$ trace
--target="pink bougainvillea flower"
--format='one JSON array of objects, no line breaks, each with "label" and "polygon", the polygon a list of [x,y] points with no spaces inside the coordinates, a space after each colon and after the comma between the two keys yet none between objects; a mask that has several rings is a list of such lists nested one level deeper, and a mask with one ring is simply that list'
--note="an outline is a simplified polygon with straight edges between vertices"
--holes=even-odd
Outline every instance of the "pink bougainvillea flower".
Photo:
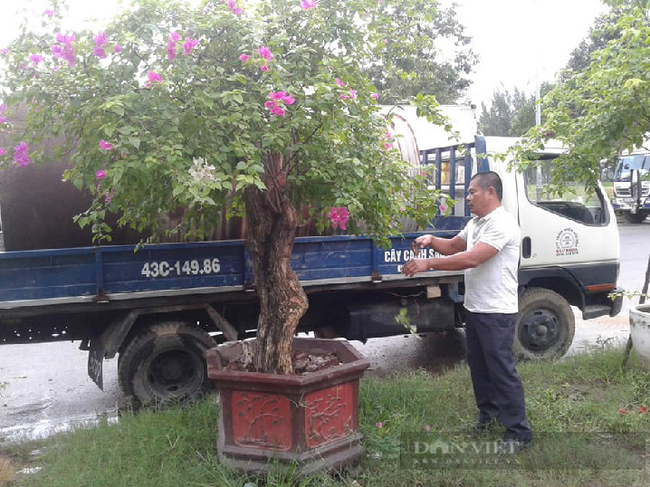
[{"label": "pink bougainvillea flower", "polygon": [[440,213],[446,213],[447,209],[447,206],[444,204],[440,204],[438,207]]},{"label": "pink bougainvillea flower", "polygon": [[108,142],[104,140],[100,140],[99,145],[101,150],[105,150],[108,151],[113,149],[113,145]]},{"label": "pink bougainvillea flower", "polygon": [[197,39],[193,39],[190,37],[186,37],[185,40],[186,41],[183,46],[183,54],[185,55],[189,55],[199,42]]},{"label": "pink bougainvillea flower", "polygon": [[14,147],[14,160],[19,166],[24,167],[30,164],[30,159],[27,153],[29,149],[27,143],[23,141],[18,145]]},{"label": "pink bougainvillea flower", "polygon": [[346,100],[348,97],[349,96],[345,94],[341,94],[340,97],[341,100]]},{"label": "pink bougainvillea flower", "polygon": [[56,42],[63,45],[53,44],[55,45],[50,46],[55,58],[63,59],[68,62],[69,66],[74,67],[76,63],[74,48],[71,43],[75,41],[75,34],[68,35],[64,35],[59,32],[56,37]]},{"label": "pink bougainvillea flower", "polygon": [[385,143],[384,146],[385,149],[388,150],[392,149],[393,147],[393,145],[389,143]]},{"label": "pink bougainvillea flower", "polygon": [[169,61],[173,61],[175,59],[176,55],[176,46],[175,42],[169,41],[167,45],[167,57]]},{"label": "pink bougainvillea flower", "polygon": [[645,414],[647,413],[647,409],[646,406],[642,405],[643,406],[640,406],[638,411],[640,415],[641,414]]},{"label": "pink bougainvillea flower", "polygon": [[75,34],[65,35],[61,33],[57,33],[57,34],[56,38],[57,42],[64,44],[70,44],[70,43],[75,41]]},{"label": "pink bougainvillea flower", "polygon": [[336,229],[338,227],[342,230],[346,230],[346,226],[349,219],[349,210],[345,207],[332,207],[328,215],[332,223],[332,227]]},{"label": "pink bougainvillea flower", "polygon": [[7,153],[7,151],[2,147],[0,147],[0,156],[6,155]]},{"label": "pink bougainvillea flower", "polygon": [[103,59],[107,57],[107,56],[104,49],[99,47],[95,47],[93,51],[93,55],[100,59]]},{"label": "pink bougainvillea flower", "polygon": [[351,99],[355,99],[357,96],[357,91],[355,90],[350,90],[350,97]]},{"label": "pink bougainvillea flower", "polygon": [[35,66],[42,62],[43,58],[40,54],[31,54],[29,57],[29,59],[32,63],[33,66]]},{"label": "pink bougainvillea flower", "polygon": [[0,49],[0,54],[4,56],[7,56],[10,52],[11,51],[7,48],[4,48]]},{"label": "pink bougainvillea flower", "polygon": [[369,96],[375,100],[377,100],[379,96],[377,93],[373,93]]},{"label": "pink bougainvillea flower", "polygon": [[335,80],[337,85],[341,87],[345,87],[346,86],[345,83],[344,84],[340,78],[336,78],[336,80]]},{"label": "pink bougainvillea flower", "polygon": [[293,97],[285,91],[278,91],[276,92],[270,92],[268,96],[269,100],[264,103],[265,108],[269,109],[272,115],[277,116],[286,116],[286,111],[282,105],[291,105],[296,101]]},{"label": "pink bougainvillea flower", "polygon": [[311,8],[316,8],[318,4],[318,0],[301,0],[300,5],[303,10],[307,10]]},{"label": "pink bougainvillea flower", "polygon": [[101,47],[107,42],[106,33],[102,31],[93,38],[94,41],[97,47]]},{"label": "pink bougainvillea flower", "polygon": [[118,44],[117,43],[114,47],[114,52],[117,53],[121,53],[122,51],[122,46]]},{"label": "pink bougainvillea flower", "polygon": [[260,66],[260,70],[264,72],[268,72],[269,71],[269,67],[265,64],[264,64]]},{"label": "pink bougainvillea flower", "polygon": [[174,42],[180,40],[180,36],[176,31],[172,31],[170,34],[170,38],[169,36],[170,41]]},{"label": "pink bougainvillea flower", "polygon": [[272,60],[273,59],[273,55],[270,50],[267,46],[260,46],[262,47],[258,48],[258,52],[262,57],[268,61]]},{"label": "pink bougainvillea flower", "polygon": [[151,83],[156,82],[160,83],[161,81],[162,83],[162,79],[160,75],[153,71],[148,71],[147,75],[149,80]]},{"label": "pink bougainvillea flower", "polygon": [[2,115],[0,117],[0,124],[4,124],[5,123],[7,119],[6,116]]},{"label": "pink bougainvillea flower", "polygon": [[278,106],[275,106],[271,108],[270,113],[275,116],[279,116],[284,117],[286,113],[285,109],[282,108]]},{"label": "pink bougainvillea flower", "polygon": [[98,170],[96,173],[96,179],[99,180],[106,178],[106,171],[104,170]]},{"label": "pink bougainvillea flower", "polygon": [[238,16],[243,12],[242,8],[238,7],[237,8],[236,0],[227,0],[227,4],[232,13],[236,16]]},{"label": "pink bougainvillea flower", "polygon": [[383,428],[383,424],[382,422],[378,422],[374,425],[378,428]]},{"label": "pink bougainvillea flower", "polygon": [[56,14],[56,11],[50,9],[46,9],[43,13],[45,15],[51,18],[52,17]]},{"label": "pink bougainvillea flower", "polygon": [[242,62],[244,62],[248,61],[249,57],[250,56],[244,53],[243,53],[239,56],[239,60]]}]

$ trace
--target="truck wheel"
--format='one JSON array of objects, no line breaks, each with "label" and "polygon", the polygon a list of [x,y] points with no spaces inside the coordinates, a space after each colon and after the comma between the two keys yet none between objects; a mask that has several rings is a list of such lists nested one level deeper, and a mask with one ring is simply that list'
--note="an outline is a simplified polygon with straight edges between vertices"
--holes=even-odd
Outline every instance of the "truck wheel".
[{"label": "truck wheel", "polygon": [[532,288],[525,291],[519,301],[519,312],[515,332],[513,351],[518,358],[529,359],[543,359],[563,356],[571,345],[575,332],[575,317],[568,302],[560,295],[550,290],[541,288]]},{"label": "truck wheel", "polygon": [[643,211],[639,211],[638,213],[632,214],[631,212],[627,212],[626,215],[628,222],[635,224],[639,224],[643,222],[646,218],[647,214]]},{"label": "truck wheel", "polygon": [[202,392],[210,389],[204,352],[217,344],[205,331],[182,322],[165,322],[149,326],[131,340],[120,355],[118,361],[118,380],[123,394],[137,405],[164,405],[177,401],[195,398]]}]

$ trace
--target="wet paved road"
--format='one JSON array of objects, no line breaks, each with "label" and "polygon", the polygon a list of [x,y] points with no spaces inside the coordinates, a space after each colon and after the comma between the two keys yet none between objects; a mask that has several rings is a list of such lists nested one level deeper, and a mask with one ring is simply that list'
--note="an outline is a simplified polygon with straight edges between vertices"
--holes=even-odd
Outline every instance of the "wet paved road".
[{"label": "wet paved road", "polygon": [[[23,437],[41,436],[66,429],[75,424],[91,421],[102,415],[115,417],[121,396],[117,383],[116,359],[106,361],[104,367],[105,392],[101,392],[86,375],[87,353],[77,350],[78,343],[62,342],[37,345],[8,345],[0,347],[0,443],[17,440]],[[370,373],[382,376],[398,371],[415,370],[419,368],[439,372],[462,361],[464,354],[464,336],[462,330],[423,336],[407,336],[372,339],[367,343],[353,342],[372,362]],[[620,286],[630,289],[641,289],[647,264],[650,235],[650,218],[642,225],[620,224],[622,248]],[[626,341],[629,331],[627,310],[634,303],[626,300],[621,314],[613,318],[606,317],[584,322],[577,318],[575,339],[569,353],[573,354],[609,341]]]}]

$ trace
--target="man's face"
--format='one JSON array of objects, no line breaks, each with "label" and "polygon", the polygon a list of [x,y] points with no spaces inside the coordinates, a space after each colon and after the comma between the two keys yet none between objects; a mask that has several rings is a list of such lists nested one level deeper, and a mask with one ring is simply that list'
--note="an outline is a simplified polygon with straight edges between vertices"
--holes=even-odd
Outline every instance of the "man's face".
[{"label": "man's face", "polygon": [[468,190],[468,194],[466,198],[470,211],[479,217],[482,217],[486,215],[490,207],[491,201],[491,189],[493,188],[484,189],[479,186],[476,180],[471,180]]}]

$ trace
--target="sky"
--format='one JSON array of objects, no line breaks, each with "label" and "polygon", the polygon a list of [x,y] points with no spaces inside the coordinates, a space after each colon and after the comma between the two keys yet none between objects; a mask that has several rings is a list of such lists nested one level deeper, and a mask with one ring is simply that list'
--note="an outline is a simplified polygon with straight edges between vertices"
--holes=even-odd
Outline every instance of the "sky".
[{"label": "sky", "polygon": [[[466,27],[467,34],[471,36],[473,49],[480,56],[480,62],[472,76],[474,82],[468,93],[468,98],[480,109],[481,102],[489,103],[494,90],[511,90],[515,87],[531,94],[536,91],[536,81],[552,81],[560,70],[567,65],[570,54],[588,34],[595,18],[608,10],[600,0],[454,0],[458,5],[458,18]],[[451,0],[442,0],[443,5],[451,4]]]},{"label": "sky", "polygon": [[[474,51],[480,56],[480,63],[471,76],[473,83],[467,94],[468,101],[480,107],[482,102],[489,104],[494,90],[500,90],[517,88],[531,94],[535,92],[537,82],[553,80],[558,71],[566,65],[571,52],[587,34],[595,18],[607,10],[600,0],[440,0],[443,5],[448,5],[455,1],[458,5],[458,18],[466,27],[466,33],[473,38],[472,44]],[[85,19],[92,18],[100,19],[107,18],[117,11],[120,0],[69,0],[69,25],[72,30]],[[16,14],[17,5],[29,4],[24,1],[0,0],[0,48],[5,47],[16,34],[21,16]],[[50,7],[48,0],[30,0],[35,12],[41,12]]]}]

